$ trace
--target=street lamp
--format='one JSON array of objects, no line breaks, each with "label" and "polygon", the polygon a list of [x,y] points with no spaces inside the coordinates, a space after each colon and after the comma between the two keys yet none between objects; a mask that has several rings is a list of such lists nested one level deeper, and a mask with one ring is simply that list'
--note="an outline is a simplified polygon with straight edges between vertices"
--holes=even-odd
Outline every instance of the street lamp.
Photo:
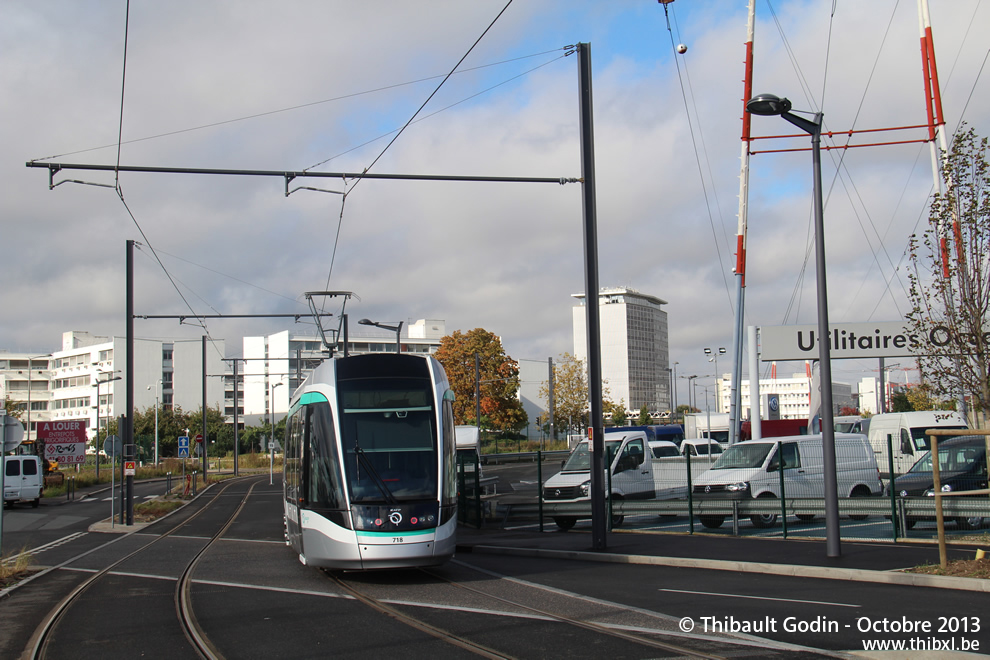
[{"label": "street lamp", "polygon": [[692,375],[687,377],[689,385],[689,406],[692,408],[692,412],[696,407],[696,393],[694,380],[697,378],[697,375]]},{"label": "street lamp", "polygon": [[812,139],[813,173],[813,197],[815,228],[818,323],[819,365],[821,397],[820,417],[823,442],[823,458],[827,556],[836,557],[841,556],[839,529],[832,395],[832,384],[830,364],[830,348],[827,297],[820,148],[823,113],[816,112],[812,121],[791,113],[792,103],[787,99],[771,94],[760,94],[749,100],[746,105],[747,112],[758,115],[778,115],[810,135]]},{"label": "street lamp", "polygon": [[155,443],[154,460],[156,467],[159,463],[159,421],[158,417],[159,409],[159,388],[162,384],[162,379],[160,379],[153,385],[147,386],[147,390],[151,390],[153,386],[155,389]]},{"label": "street lamp", "polygon": [[378,327],[387,330],[396,332],[396,354],[400,353],[401,347],[400,333],[404,322],[400,321],[397,325],[389,325],[384,323],[372,321],[366,318],[358,320],[358,324]]},{"label": "street lamp", "polygon": [[716,403],[717,411],[721,413],[721,399],[719,389],[717,386],[719,381],[721,380],[721,376],[718,371],[717,360],[718,355],[724,355],[727,350],[723,347],[718,348],[716,353],[713,349],[705,347],[704,351],[706,356],[709,356],[709,362],[714,362],[715,372],[716,394]]},{"label": "street lamp", "polygon": [[270,485],[273,485],[273,467],[274,457],[275,435],[274,404],[274,392],[277,387],[283,385],[283,382],[278,382],[271,385],[270,408],[271,414],[270,418],[271,424],[271,442],[269,450],[270,452]]},{"label": "street lamp", "polygon": [[[119,376],[110,378],[114,373],[118,373],[119,369],[114,371],[102,371],[97,373],[97,382],[92,385],[97,388],[96,421],[96,432],[94,442],[96,452],[95,456],[96,462],[96,475],[97,483],[99,480],[100,449],[99,442],[100,414],[100,385],[123,379]],[[108,376],[104,381],[99,378],[100,374]],[[109,434],[109,421],[110,415],[108,414],[108,420],[107,431]],[[108,407],[110,406],[108,400]]]}]

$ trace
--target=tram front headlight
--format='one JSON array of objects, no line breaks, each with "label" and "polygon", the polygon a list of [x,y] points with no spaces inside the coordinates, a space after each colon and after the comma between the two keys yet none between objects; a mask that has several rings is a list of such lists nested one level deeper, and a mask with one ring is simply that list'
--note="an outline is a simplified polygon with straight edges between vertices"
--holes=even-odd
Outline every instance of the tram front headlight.
[{"label": "tram front headlight", "polygon": [[590,497],[590,492],[591,484],[590,480],[580,485],[579,489],[581,497]]}]

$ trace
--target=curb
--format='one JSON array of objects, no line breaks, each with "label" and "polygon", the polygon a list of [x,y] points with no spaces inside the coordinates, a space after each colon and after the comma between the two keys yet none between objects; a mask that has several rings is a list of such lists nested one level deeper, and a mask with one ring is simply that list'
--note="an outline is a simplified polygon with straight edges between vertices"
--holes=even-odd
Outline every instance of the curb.
[{"label": "curb", "polygon": [[787,565],[765,563],[631,555],[605,554],[582,551],[566,551],[478,544],[470,546],[459,546],[459,550],[486,554],[564,559],[605,563],[648,565],[755,573],[810,578],[853,581],[949,589],[990,593],[990,580],[910,573],[810,566]]}]

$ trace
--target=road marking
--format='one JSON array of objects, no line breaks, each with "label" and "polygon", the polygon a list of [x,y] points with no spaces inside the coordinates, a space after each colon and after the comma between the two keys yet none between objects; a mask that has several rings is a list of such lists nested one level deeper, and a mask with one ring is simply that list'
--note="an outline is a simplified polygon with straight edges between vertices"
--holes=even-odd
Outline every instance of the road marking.
[{"label": "road marking", "polygon": [[9,564],[13,565],[19,557],[39,554],[45,551],[59,546],[86,535],[88,532],[77,532],[67,536],[29,550],[23,552],[8,558],[3,561],[4,564]]},{"label": "road marking", "polygon": [[861,605],[820,601],[766,597],[735,594],[672,589],[660,588],[659,591],[678,593],[724,597],[773,601],[799,603],[806,604],[827,605],[841,607],[859,608]]}]

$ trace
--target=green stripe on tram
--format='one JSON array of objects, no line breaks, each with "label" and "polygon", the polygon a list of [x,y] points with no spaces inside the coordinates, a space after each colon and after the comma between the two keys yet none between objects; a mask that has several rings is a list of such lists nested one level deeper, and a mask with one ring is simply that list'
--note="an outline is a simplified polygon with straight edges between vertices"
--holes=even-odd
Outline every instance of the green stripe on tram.
[{"label": "green stripe on tram", "polygon": [[300,397],[299,404],[304,405],[318,403],[328,402],[327,396],[319,392],[307,392]]},{"label": "green stripe on tram", "polygon": [[418,530],[408,530],[388,532],[368,531],[360,530],[356,532],[358,536],[384,537],[401,536],[415,536],[435,533],[436,529],[431,527],[430,529]]}]

